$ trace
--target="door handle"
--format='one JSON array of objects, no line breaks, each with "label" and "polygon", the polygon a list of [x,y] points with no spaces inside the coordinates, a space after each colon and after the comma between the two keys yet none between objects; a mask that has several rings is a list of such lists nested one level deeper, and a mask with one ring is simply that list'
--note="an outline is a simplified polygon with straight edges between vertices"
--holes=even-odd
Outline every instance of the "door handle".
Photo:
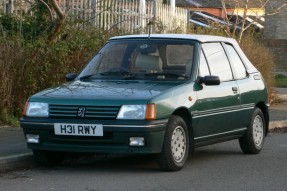
[{"label": "door handle", "polygon": [[238,88],[236,87],[232,87],[232,91],[235,93],[238,93]]}]

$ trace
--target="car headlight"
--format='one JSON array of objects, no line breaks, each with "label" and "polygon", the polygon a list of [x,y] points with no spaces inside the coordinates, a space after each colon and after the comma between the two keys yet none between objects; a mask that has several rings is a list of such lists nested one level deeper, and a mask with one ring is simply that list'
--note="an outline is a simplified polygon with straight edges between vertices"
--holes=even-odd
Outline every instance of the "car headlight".
[{"label": "car headlight", "polygon": [[49,105],[47,103],[37,102],[28,102],[26,112],[26,116],[33,117],[48,117],[49,113]]},{"label": "car headlight", "polygon": [[150,104],[146,105],[123,105],[120,110],[118,114],[117,119],[145,119],[150,120],[155,119],[155,105],[153,104]]}]

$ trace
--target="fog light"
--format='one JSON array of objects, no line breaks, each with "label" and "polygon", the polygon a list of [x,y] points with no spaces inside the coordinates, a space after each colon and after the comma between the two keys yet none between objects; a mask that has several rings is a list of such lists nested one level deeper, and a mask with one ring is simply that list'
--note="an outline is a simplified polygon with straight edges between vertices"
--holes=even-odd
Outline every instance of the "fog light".
[{"label": "fog light", "polygon": [[30,143],[39,143],[39,135],[33,134],[27,134],[26,137],[27,142]]},{"label": "fog light", "polygon": [[145,145],[145,141],[143,137],[130,137],[130,144],[128,145],[133,146],[144,146]]}]

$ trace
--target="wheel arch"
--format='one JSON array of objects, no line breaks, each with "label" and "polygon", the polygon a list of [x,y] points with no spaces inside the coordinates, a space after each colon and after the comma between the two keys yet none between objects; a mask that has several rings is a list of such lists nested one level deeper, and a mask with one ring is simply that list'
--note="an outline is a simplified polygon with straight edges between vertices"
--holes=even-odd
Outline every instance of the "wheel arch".
[{"label": "wheel arch", "polygon": [[189,129],[191,126],[191,119],[192,121],[191,115],[188,109],[183,107],[176,109],[173,113],[172,115],[176,115],[182,117],[186,123],[186,124],[188,127]]},{"label": "wheel arch", "polygon": [[266,137],[269,131],[269,109],[267,105],[263,102],[258,102],[260,103],[257,103],[256,107],[260,109],[262,112],[264,116],[266,128],[265,136],[266,134]]},{"label": "wheel arch", "polygon": [[181,107],[177,109],[172,113],[172,115],[176,115],[182,117],[186,124],[188,128],[189,133],[190,147],[190,151],[193,151],[194,147],[194,137],[192,123],[192,117],[188,109],[184,107]]}]

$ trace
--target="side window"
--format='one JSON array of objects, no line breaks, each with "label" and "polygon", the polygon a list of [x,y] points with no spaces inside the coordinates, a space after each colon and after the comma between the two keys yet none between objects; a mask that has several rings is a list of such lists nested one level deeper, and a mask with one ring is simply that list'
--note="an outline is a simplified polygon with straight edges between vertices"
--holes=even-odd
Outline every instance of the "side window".
[{"label": "side window", "polygon": [[233,77],[230,65],[224,50],[221,44],[219,43],[204,43],[206,44],[202,44],[203,50],[205,54],[208,64],[210,69],[211,75],[215,76],[219,76],[220,80],[223,81],[228,81],[233,80]]},{"label": "side window", "polygon": [[246,69],[243,63],[233,46],[232,46],[228,44],[226,44],[226,47],[228,52],[230,56],[231,61],[234,67],[234,70],[236,75],[236,79],[242,79],[246,77],[247,75]]},{"label": "side window", "polygon": [[205,76],[209,76],[210,74],[209,70],[205,57],[203,53],[203,51],[201,51],[200,62],[199,71],[199,75],[203,77]]}]

